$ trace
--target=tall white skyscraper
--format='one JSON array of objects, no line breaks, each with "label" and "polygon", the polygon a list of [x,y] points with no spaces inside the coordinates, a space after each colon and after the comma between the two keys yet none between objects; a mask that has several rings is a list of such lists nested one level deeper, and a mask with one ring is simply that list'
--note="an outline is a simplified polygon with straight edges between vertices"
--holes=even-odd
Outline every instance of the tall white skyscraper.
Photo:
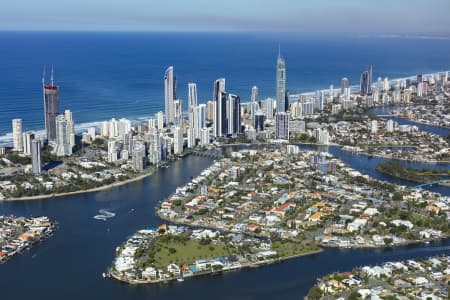
[{"label": "tall white skyscraper", "polygon": [[215,81],[214,85],[213,100],[215,103],[214,107],[215,107],[214,131],[214,135],[217,137],[220,137],[224,135],[226,131],[226,106],[225,83],[225,78],[220,78]]},{"label": "tall white skyscraper", "polygon": [[200,130],[201,134],[200,141],[200,145],[205,146],[209,145],[210,143],[210,138],[209,129],[207,128],[203,128]]},{"label": "tall white skyscraper", "polygon": [[258,111],[260,109],[258,101],[258,88],[257,86],[253,86],[252,88],[251,97],[250,110],[250,114],[253,121],[254,117],[254,116],[257,110]]},{"label": "tall white skyscraper", "polygon": [[197,87],[196,83],[188,83],[188,102],[189,108],[197,105]]},{"label": "tall white skyscraper", "polygon": [[205,104],[201,104],[195,107],[197,108],[194,111],[194,122],[193,126],[194,130],[194,135],[195,139],[200,139],[201,135],[200,130],[205,127],[206,127],[206,106]]},{"label": "tall white skyscraper", "polygon": [[117,144],[115,140],[109,140],[108,143],[108,157],[107,159],[109,163],[114,162],[118,160],[118,149]]},{"label": "tall white skyscraper", "polygon": [[29,155],[31,155],[32,143],[33,140],[35,136],[33,132],[29,131],[28,131],[24,133],[23,134],[23,150],[24,154]]},{"label": "tall white skyscraper", "polygon": [[141,172],[144,170],[145,166],[145,159],[144,161],[145,155],[145,145],[143,141],[137,140],[133,140],[132,161],[131,159],[132,166],[135,171]]},{"label": "tall white skyscraper", "polygon": [[187,133],[187,140],[188,144],[187,146],[188,148],[192,148],[195,147],[196,143],[196,141],[194,133],[194,129],[192,128],[188,128]]},{"label": "tall white skyscraper", "polygon": [[131,121],[125,118],[120,118],[117,124],[117,136],[120,138],[122,138],[130,132],[131,128]]},{"label": "tall white skyscraper", "polygon": [[165,106],[166,126],[169,127],[171,123],[172,125],[174,122],[175,115],[174,106],[174,101],[176,98],[176,79],[174,76],[173,66],[171,66],[166,70],[164,79],[165,89]]},{"label": "tall white skyscraper", "polygon": [[276,77],[276,112],[285,112],[286,100],[286,65],[284,60],[281,56],[280,51],[279,51],[277,60]]},{"label": "tall white skyscraper", "polygon": [[177,99],[173,101],[174,115],[174,119],[173,123],[177,126],[181,126],[182,125],[183,117],[183,109],[182,100],[178,99]]},{"label": "tall white skyscraper", "polygon": [[64,115],[67,122],[67,126],[69,138],[69,142],[72,147],[75,146],[75,134],[74,123],[72,115],[72,112],[69,110],[65,110]]},{"label": "tall white skyscraper", "polygon": [[32,171],[34,175],[40,175],[41,173],[41,141],[38,139],[33,139],[32,142],[31,150],[32,162]]},{"label": "tall white skyscraper", "polygon": [[180,127],[175,127],[174,130],[174,137],[173,141],[174,145],[174,154],[181,154],[183,151],[183,135],[182,131]]},{"label": "tall white skyscraper", "polygon": [[156,114],[157,116],[157,128],[160,130],[162,130],[164,125],[164,115],[162,111],[161,111]]},{"label": "tall white skyscraper", "polygon": [[67,124],[67,120],[65,119],[64,115],[58,115],[56,118],[56,145],[54,151],[57,156],[67,156],[72,154],[72,147],[70,144],[69,136],[69,132]]},{"label": "tall white skyscraper", "polygon": [[12,120],[13,140],[13,150],[16,151],[23,151],[23,146],[22,127],[22,119],[14,119]]}]

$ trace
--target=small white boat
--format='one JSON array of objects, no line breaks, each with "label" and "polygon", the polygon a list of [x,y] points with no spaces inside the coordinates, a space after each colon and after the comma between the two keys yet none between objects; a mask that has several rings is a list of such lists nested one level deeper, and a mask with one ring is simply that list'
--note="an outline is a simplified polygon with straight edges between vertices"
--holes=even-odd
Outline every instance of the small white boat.
[{"label": "small white boat", "polygon": [[104,279],[106,276],[106,275],[103,271],[102,276]]},{"label": "small white boat", "polygon": [[178,283],[179,282],[183,282],[185,280],[182,278],[177,278]]}]

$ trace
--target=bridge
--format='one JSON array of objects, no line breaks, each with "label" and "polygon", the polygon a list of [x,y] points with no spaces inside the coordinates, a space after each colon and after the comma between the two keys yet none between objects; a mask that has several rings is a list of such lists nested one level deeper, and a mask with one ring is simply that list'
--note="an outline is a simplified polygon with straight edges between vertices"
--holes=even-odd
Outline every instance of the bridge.
[{"label": "bridge", "polygon": [[449,181],[449,179],[442,179],[438,181],[424,183],[416,186],[413,187],[415,188],[420,188],[428,186],[430,186],[438,184]]},{"label": "bridge", "polygon": [[223,157],[223,155],[217,152],[213,152],[197,151],[192,151],[188,154],[196,156],[209,158],[214,159],[219,159]]}]

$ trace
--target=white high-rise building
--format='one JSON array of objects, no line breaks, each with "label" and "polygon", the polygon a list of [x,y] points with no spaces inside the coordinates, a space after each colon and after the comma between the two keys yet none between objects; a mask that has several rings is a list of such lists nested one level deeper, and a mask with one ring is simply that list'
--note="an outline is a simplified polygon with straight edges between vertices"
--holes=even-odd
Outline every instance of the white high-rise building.
[{"label": "white high-rise building", "polygon": [[174,119],[173,123],[177,126],[181,126],[182,125],[183,117],[183,111],[182,100],[178,99],[177,99],[173,101],[174,113]]},{"label": "white high-rise building", "polygon": [[181,154],[183,151],[183,143],[184,145],[183,133],[180,127],[175,127],[174,130],[174,136],[173,140],[174,150],[174,154]]},{"label": "white high-rise building", "polygon": [[277,113],[281,112],[285,112],[286,98],[286,64],[279,51],[277,60],[276,77],[276,111]]},{"label": "white high-rise building", "polygon": [[152,130],[149,134],[149,152],[148,156],[149,162],[157,166],[162,159],[161,153],[162,154],[161,138],[157,131],[156,130]]},{"label": "white high-rise building", "polygon": [[387,120],[386,125],[386,131],[390,133],[394,132],[395,123],[394,122],[392,119],[388,119],[390,120]]},{"label": "white high-rise building", "polygon": [[108,162],[113,163],[111,162],[116,162],[118,159],[118,151],[117,142],[114,140],[109,140],[108,143],[108,159],[107,157]]},{"label": "white high-rise building", "polygon": [[373,134],[377,133],[378,129],[378,124],[377,120],[373,120],[372,119],[371,124],[370,130],[372,134]]},{"label": "white high-rise building", "polygon": [[325,128],[316,128],[314,131],[316,140],[318,144],[324,145],[328,145],[329,143],[329,134],[327,129]]},{"label": "white high-rise building", "polygon": [[72,154],[72,147],[70,144],[70,139],[68,125],[64,115],[58,115],[56,118],[56,143],[55,147],[54,152],[57,156],[68,156]]},{"label": "white high-rise building", "polygon": [[209,145],[210,143],[210,138],[209,129],[207,128],[202,128],[200,131],[201,135],[200,140],[200,145],[205,146]]},{"label": "white high-rise building", "polygon": [[93,141],[94,140],[96,139],[96,128],[94,127],[90,127],[87,129],[87,133]]},{"label": "white high-rise building", "polygon": [[290,110],[292,118],[300,118],[302,115],[302,103],[300,101],[296,101],[291,104]]},{"label": "white high-rise building", "polygon": [[176,98],[176,78],[174,77],[174,73],[173,66],[171,66],[166,70],[164,79],[165,87],[165,106],[166,126],[169,127],[171,123],[172,124],[173,124],[175,120],[174,101]]},{"label": "white high-rise building", "polygon": [[193,128],[188,128],[187,133],[187,140],[188,144],[187,146],[188,148],[192,148],[196,146],[196,141],[195,137],[194,130]]},{"label": "white high-rise building", "polygon": [[32,171],[35,176],[37,176],[41,174],[41,141],[38,139],[33,139],[32,142],[31,150],[32,162]]},{"label": "white high-rise building", "polygon": [[104,137],[109,137],[109,125],[108,121],[103,121],[101,127],[101,136]]},{"label": "white high-rise building", "polygon": [[148,121],[148,128],[149,130],[155,128],[157,128],[157,120],[153,118],[150,118]]},{"label": "white high-rise building", "polygon": [[125,118],[120,118],[117,124],[117,127],[118,131],[116,136],[117,136],[122,139],[122,138],[130,132],[131,128],[131,121]]},{"label": "white high-rise building", "polygon": [[197,106],[197,87],[196,83],[188,83],[188,106],[189,108],[193,106]]},{"label": "white high-rise building", "polygon": [[204,127],[206,127],[206,105],[204,104],[199,104],[201,105],[194,106],[191,111],[189,117],[190,122],[189,123],[190,128],[193,128],[194,132],[194,138],[196,139],[200,139],[200,129]]},{"label": "white high-rise building", "polygon": [[72,147],[75,146],[75,125],[73,119],[72,112],[69,110],[65,110],[64,115],[67,122],[67,126],[69,138],[69,143]]},{"label": "white high-rise building", "polygon": [[263,106],[263,111],[265,115],[268,120],[272,120],[274,117],[274,100],[270,98],[269,98],[265,100],[262,106]]},{"label": "white high-rise building", "polygon": [[14,119],[12,120],[13,140],[13,150],[16,151],[23,151],[23,146],[22,127],[22,119]]},{"label": "white high-rise building", "polygon": [[114,118],[113,117],[109,123],[108,121],[108,128],[109,126],[108,133],[108,137],[110,138],[114,138],[119,136],[118,121]]},{"label": "white high-rise building", "polygon": [[259,110],[258,97],[258,87],[253,85],[251,93],[250,113],[250,114],[253,121],[255,113]]},{"label": "white high-rise building", "polygon": [[390,87],[389,81],[387,77],[384,78],[383,91],[387,91],[391,88]]},{"label": "white high-rise building", "polygon": [[145,145],[143,141],[137,140],[133,140],[132,160],[131,161],[132,166],[135,171],[141,172],[144,170],[145,166]]},{"label": "white high-rise building", "polygon": [[23,150],[24,154],[29,155],[31,155],[32,146],[32,142],[35,136],[33,132],[29,131],[28,131],[24,133],[23,134]]},{"label": "white high-rise building", "polygon": [[160,130],[162,130],[164,126],[164,113],[161,111],[157,113],[157,128]]}]

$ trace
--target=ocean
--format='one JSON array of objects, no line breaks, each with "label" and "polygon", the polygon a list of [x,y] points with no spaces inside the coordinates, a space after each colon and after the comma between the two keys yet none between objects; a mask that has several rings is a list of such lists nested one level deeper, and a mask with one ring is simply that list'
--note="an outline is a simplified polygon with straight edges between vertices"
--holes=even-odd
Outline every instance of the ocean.
[{"label": "ocean", "polygon": [[43,130],[44,124],[41,78],[44,66],[47,67],[47,81],[50,81],[50,70],[53,63],[55,71],[55,82],[60,88],[60,110],[71,109],[78,129],[87,127],[107,119],[125,117],[134,120],[144,120],[164,108],[163,82],[164,70],[173,64],[178,84],[178,97],[187,101],[187,82],[196,82],[198,86],[199,103],[203,103],[212,98],[213,81],[220,77],[226,77],[226,91],[238,94],[243,102],[249,99],[253,85],[259,86],[260,98],[273,97],[275,93],[275,66],[279,44],[287,65],[287,86],[292,94],[327,88],[332,84],[339,88],[341,77],[347,77],[352,85],[358,84],[361,72],[371,64],[374,69],[374,79],[380,77],[398,78],[450,69],[450,40],[390,38],[344,35],[335,35],[239,33],[160,33],[138,32],[0,32],[0,143],[11,140],[11,118],[23,118],[23,130]]}]

